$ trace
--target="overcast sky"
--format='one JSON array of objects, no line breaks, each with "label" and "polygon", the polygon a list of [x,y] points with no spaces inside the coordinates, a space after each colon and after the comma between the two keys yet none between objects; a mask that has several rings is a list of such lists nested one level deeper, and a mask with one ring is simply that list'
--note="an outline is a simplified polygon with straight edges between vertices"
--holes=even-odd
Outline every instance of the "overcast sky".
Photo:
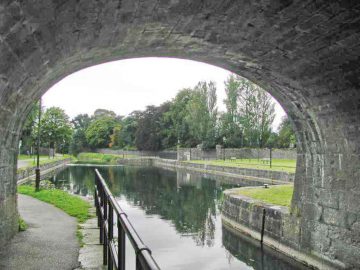
[{"label": "overcast sky", "polygon": [[[175,97],[176,93],[181,89],[194,86],[200,81],[213,81],[217,84],[218,106],[220,110],[224,110],[224,106],[223,101],[225,97],[224,82],[231,72],[208,64],[187,60],[168,58],[137,58],[106,63],[81,70],[68,76],[53,86],[48,91],[43,97],[43,103],[45,107],[57,106],[63,108],[68,115],[72,118],[78,114],[82,113],[86,113],[90,115],[98,108],[108,109],[113,111],[119,115],[126,115],[135,110],[142,110],[148,105],[158,105]],[[281,118],[285,113],[279,104],[276,104],[276,117],[274,123],[274,128],[277,128]]]}]

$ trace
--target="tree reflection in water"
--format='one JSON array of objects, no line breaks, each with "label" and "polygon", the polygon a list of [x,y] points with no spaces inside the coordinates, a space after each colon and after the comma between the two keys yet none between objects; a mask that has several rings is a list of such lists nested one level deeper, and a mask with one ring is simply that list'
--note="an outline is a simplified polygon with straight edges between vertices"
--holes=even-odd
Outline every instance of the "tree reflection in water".
[{"label": "tree reflection in water", "polygon": [[[145,221],[146,217],[153,217],[155,221],[162,219],[167,221],[165,225],[156,221],[151,223],[163,226],[164,235],[159,236],[163,231],[156,230],[157,234],[153,236],[152,244],[158,247],[157,254],[159,260],[170,269],[177,269],[181,266],[185,269],[209,269],[209,265],[213,265],[211,269],[247,269],[268,270],[277,269],[306,269],[300,265],[296,265],[278,254],[259,247],[258,242],[240,237],[223,226],[222,231],[219,210],[221,203],[224,189],[234,187],[233,180],[220,179],[213,180],[198,174],[189,173],[182,171],[172,171],[150,167],[142,167],[118,166],[116,167],[98,167],[113,194],[124,204],[132,207],[127,209],[135,213],[135,209],[141,209],[137,225],[144,224],[144,232],[149,232]],[[94,186],[94,167],[72,166],[57,174],[52,180],[58,188],[65,189],[84,196],[93,194]],[[169,242],[164,245],[161,237],[165,238],[170,237]],[[169,252],[175,252],[175,257],[168,259]],[[244,181],[241,185],[255,184]],[[179,255],[187,257],[186,261]],[[172,232],[177,232],[175,237]],[[192,247],[191,242],[195,243]]]},{"label": "tree reflection in water", "polygon": [[[132,204],[142,208],[148,215],[159,215],[162,219],[171,220],[178,233],[184,235],[191,236],[197,245],[211,247],[214,243],[214,236],[217,207],[220,201],[223,187],[216,184],[216,181],[204,178],[199,175],[195,175],[179,172],[174,172],[158,168],[144,167],[128,167],[100,167],[98,168],[108,184],[110,189],[117,198],[123,196]],[[94,167],[71,166],[59,173],[52,180],[58,188],[70,190],[74,193],[82,195],[93,194],[94,176]]]}]

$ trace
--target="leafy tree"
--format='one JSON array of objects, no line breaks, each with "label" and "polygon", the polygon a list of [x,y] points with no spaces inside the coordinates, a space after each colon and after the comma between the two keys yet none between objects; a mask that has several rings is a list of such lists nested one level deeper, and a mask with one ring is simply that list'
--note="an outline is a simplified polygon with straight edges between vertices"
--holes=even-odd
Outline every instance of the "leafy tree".
[{"label": "leafy tree", "polygon": [[138,125],[138,121],[142,114],[142,112],[140,111],[133,111],[133,112],[129,114],[126,118],[123,119],[122,124],[122,128],[120,132],[120,136],[121,140],[119,143],[119,147],[124,148],[131,148],[135,147],[135,136]]},{"label": "leafy tree", "polygon": [[114,148],[121,147],[122,144],[121,131],[122,128],[120,124],[119,124],[114,127],[113,132],[110,136],[110,142],[109,146],[110,148]]},{"label": "leafy tree", "polygon": [[187,108],[189,103],[192,98],[193,93],[192,89],[184,89],[178,92],[178,93],[171,103],[169,110],[166,116],[172,124],[172,128],[168,130],[169,134],[167,135],[170,137],[175,138],[175,146],[179,142],[181,146],[185,147],[189,147],[195,144],[195,143],[189,131],[189,124],[186,119],[188,114],[188,110]]},{"label": "leafy tree", "polygon": [[79,153],[89,147],[89,145],[86,138],[85,132],[89,125],[90,125],[91,119],[87,114],[78,114],[71,122],[73,126],[74,130],[71,143],[70,146],[70,152],[75,155]]},{"label": "leafy tree", "polygon": [[279,127],[279,133],[277,142],[277,146],[280,148],[288,148],[291,146],[295,146],[296,144],[296,138],[295,133],[293,129],[292,124],[290,120],[287,116],[284,116],[281,123]]},{"label": "leafy tree", "polygon": [[[71,140],[72,132],[72,128],[68,117],[63,109],[56,107],[51,107],[46,110],[42,117],[40,124],[41,126],[40,133],[41,143],[46,145],[55,150],[58,149],[58,151],[63,153],[67,151]],[[34,133],[37,133],[37,126],[36,129]]]},{"label": "leafy tree", "polygon": [[102,116],[96,118],[92,120],[89,126],[86,130],[85,133],[86,139],[90,147],[95,148],[104,148],[109,146],[110,142],[110,136],[113,132],[114,128],[119,125],[118,121],[114,118],[110,116]]},{"label": "leafy tree", "polygon": [[197,143],[202,143],[204,148],[210,148],[215,146],[216,142],[216,122],[217,118],[216,95],[216,87],[214,82],[199,82],[193,91],[192,97],[187,106],[187,117],[186,117],[191,135],[194,137]]},{"label": "leafy tree", "polygon": [[238,100],[240,92],[240,86],[241,84],[238,77],[234,75],[230,75],[225,82],[225,89],[226,97],[224,103],[226,107],[226,111],[221,117],[221,123],[222,127],[221,128],[222,132],[221,137],[223,138],[223,142],[224,146],[229,147],[242,147],[243,136],[239,112],[238,104]]},{"label": "leafy tree", "polygon": [[135,135],[135,144],[138,150],[144,150],[157,151],[162,149],[162,139],[163,139],[161,131],[161,122],[163,113],[168,110],[169,105],[163,105],[159,107],[153,106],[147,106],[146,110],[142,114],[139,119],[137,129]]},{"label": "leafy tree", "polygon": [[34,146],[35,146],[36,139],[32,136],[36,131],[35,132],[35,127],[37,127],[37,122],[39,111],[39,102],[36,102],[31,105],[31,107],[30,111],[26,119],[21,133],[22,151],[30,151],[30,149]]},{"label": "leafy tree", "polygon": [[270,95],[258,86],[243,78],[239,77],[238,80],[240,84],[239,87],[239,112],[241,125],[244,137],[244,144],[251,147],[264,147],[271,133],[271,126],[275,116],[274,104]]},{"label": "leafy tree", "polygon": [[110,110],[104,109],[96,109],[94,113],[94,118],[96,119],[106,117],[112,118],[116,118],[116,113]]}]

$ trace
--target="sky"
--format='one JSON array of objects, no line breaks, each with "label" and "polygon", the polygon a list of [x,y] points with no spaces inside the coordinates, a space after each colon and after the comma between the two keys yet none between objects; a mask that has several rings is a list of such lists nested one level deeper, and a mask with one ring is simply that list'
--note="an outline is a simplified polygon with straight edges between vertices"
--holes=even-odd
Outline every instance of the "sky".
[{"label": "sky", "polygon": [[[63,108],[68,115],[72,118],[79,114],[86,114],[92,115],[96,109],[100,108],[114,111],[116,114],[125,116],[135,110],[142,110],[149,105],[158,105],[175,97],[178,91],[184,88],[194,87],[200,81],[215,81],[217,88],[218,106],[219,110],[224,111],[225,107],[223,101],[225,97],[224,82],[231,72],[221,68],[200,62],[171,58],[136,58],[131,59],[116,61],[90,67],[74,73],[64,78],[49,89],[43,97],[43,104],[46,108],[54,106]],[[273,126],[276,130],[282,118],[285,113],[280,105],[276,102],[276,115]]]}]

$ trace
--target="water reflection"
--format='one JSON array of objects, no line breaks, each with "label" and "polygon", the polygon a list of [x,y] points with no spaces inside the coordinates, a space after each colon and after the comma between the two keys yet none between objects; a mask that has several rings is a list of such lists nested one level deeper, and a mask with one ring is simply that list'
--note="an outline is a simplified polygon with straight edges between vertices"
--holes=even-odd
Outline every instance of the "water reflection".
[{"label": "water reflection", "polygon": [[299,269],[309,269],[301,264],[295,262],[289,258],[283,255],[278,253],[271,249],[265,246],[261,248],[260,242],[246,236],[238,233],[231,229],[226,226],[222,226],[222,241],[224,246],[230,253],[235,258],[244,262],[249,266],[256,270],[276,270]]},{"label": "water reflection", "polygon": [[[153,251],[155,257],[163,269],[302,269],[297,266],[289,264],[284,264],[283,268],[276,268],[279,264],[277,257],[261,253],[261,249],[253,243],[240,241],[230,232],[222,228],[219,210],[222,198],[222,190],[239,185],[234,185],[231,179],[215,180],[204,177],[200,174],[192,174],[182,171],[172,171],[150,167],[134,167],[98,167],[99,170],[106,180],[112,192],[135,225],[136,229]],[[94,176],[94,167],[87,167],[73,166],[57,174],[53,181],[58,188],[66,189],[78,194],[84,195],[93,194]],[[257,260],[264,255],[266,267]]]}]

